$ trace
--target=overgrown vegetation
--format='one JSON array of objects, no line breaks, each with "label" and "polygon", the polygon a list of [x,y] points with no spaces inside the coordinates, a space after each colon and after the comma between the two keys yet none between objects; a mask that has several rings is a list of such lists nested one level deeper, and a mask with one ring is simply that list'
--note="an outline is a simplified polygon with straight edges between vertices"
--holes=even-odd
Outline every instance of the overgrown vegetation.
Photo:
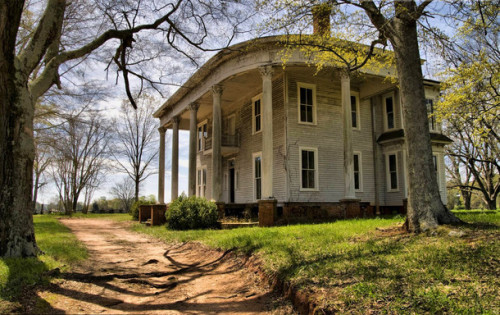
[{"label": "overgrown vegetation", "polygon": [[35,230],[38,244],[44,254],[37,257],[25,258],[0,258],[0,313],[9,313],[21,306],[17,300],[21,293],[27,288],[36,284],[45,283],[50,279],[51,275],[48,271],[58,268],[62,271],[66,270],[75,263],[87,258],[87,252],[85,248],[67,228],[57,221],[57,216],[51,215],[40,215],[34,217]]},{"label": "overgrown vegetation", "polygon": [[165,213],[168,228],[174,230],[203,229],[214,229],[219,228],[217,207],[215,203],[209,201],[204,198],[194,196],[188,197],[182,195],[170,204],[166,214]]},{"label": "overgrown vegetation", "polygon": [[397,228],[404,222],[402,217],[348,220],[316,225],[300,225],[270,228],[246,228],[231,230],[197,230],[181,232],[168,231],[163,227],[146,228],[139,225],[134,226],[135,230],[155,236],[166,241],[198,241],[215,248],[226,250],[233,249],[246,254],[256,254],[262,261],[265,273],[274,274],[313,294],[322,309],[343,313],[367,313],[371,311],[393,313],[500,313],[500,303],[498,296],[500,265],[500,245],[498,241],[500,228],[500,211],[463,211],[456,213],[460,218],[473,224],[454,227],[440,227],[435,235],[416,235],[403,233]]}]

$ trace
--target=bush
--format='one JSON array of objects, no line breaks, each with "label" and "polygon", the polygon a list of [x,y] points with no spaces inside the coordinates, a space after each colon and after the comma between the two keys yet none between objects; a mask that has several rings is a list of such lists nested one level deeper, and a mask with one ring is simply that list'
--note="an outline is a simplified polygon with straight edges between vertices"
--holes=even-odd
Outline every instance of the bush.
[{"label": "bush", "polygon": [[139,197],[139,200],[134,202],[131,207],[131,214],[134,220],[138,220],[139,218],[139,206],[142,205],[149,205],[156,204],[156,198],[155,200],[154,196],[144,197],[146,196],[143,196]]},{"label": "bush", "polygon": [[200,229],[214,229],[220,227],[218,220],[218,213],[216,204],[205,199],[196,196],[188,197],[182,195],[170,204],[166,214],[167,228],[175,230]]}]

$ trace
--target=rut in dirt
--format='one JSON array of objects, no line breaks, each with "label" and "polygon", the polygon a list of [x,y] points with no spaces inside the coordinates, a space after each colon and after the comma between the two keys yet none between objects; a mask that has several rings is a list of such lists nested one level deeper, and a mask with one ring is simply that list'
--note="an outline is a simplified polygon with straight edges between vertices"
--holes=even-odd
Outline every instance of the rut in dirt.
[{"label": "rut in dirt", "polygon": [[289,313],[290,309],[284,306],[268,286],[262,283],[257,274],[245,268],[245,261],[228,251],[222,252],[211,250],[197,243],[167,244],[144,235],[127,230],[129,223],[95,219],[63,219],[62,223],[69,227],[79,240],[83,242],[89,251],[89,258],[69,272],[60,275],[61,280],[56,280],[46,289],[38,293],[41,303],[36,311],[71,314],[85,313],[112,314],[128,313],[167,314],[250,314]]}]

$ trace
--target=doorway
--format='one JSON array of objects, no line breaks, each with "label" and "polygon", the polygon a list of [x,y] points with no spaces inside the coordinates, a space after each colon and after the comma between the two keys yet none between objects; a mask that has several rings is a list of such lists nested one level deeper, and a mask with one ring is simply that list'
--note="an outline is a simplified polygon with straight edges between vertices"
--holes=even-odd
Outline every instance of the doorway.
[{"label": "doorway", "polygon": [[229,170],[229,202],[231,203],[235,203],[235,171],[234,167],[230,167]]}]

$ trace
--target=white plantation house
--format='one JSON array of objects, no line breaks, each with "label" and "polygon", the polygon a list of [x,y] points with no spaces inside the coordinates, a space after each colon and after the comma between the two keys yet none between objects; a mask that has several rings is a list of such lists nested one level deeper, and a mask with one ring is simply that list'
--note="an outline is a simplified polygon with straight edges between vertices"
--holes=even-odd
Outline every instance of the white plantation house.
[{"label": "white plantation house", "polygon": [[[164,204],[165,129],[173,129],[172,170],[172,199],[178,197],[178,130],[190,130],[189,163],[189,195],[201,196],[217,201],[221,209],[259,207],[259,218],[263,225],[272,225],[278,219],[292,220],[306,217],[310,219],[367,215],[382,212],[401,211],[407,194],[407,183],[405,137],[398,86],[385,78],[395,69],[383,69],[378,72],[366,70],[350,77],[333,68],[325,68],[316,74],[316,68],[308,65],[307,60],[300,52],[294,52],[284,67],[280,53],[282,49],[279,37],[267,37],[238,44],[219,52],[204,65],[171,97],[154,114],[160,121],[160,156],[159,201]],[[430,118],[430,130],[436,170],[443,203],[446,203],[444,160],[444,146],[452,140],[442,134],[440,125]],[[425,88],[429,112],[439,96],[439,82],[425,80]]]}]

